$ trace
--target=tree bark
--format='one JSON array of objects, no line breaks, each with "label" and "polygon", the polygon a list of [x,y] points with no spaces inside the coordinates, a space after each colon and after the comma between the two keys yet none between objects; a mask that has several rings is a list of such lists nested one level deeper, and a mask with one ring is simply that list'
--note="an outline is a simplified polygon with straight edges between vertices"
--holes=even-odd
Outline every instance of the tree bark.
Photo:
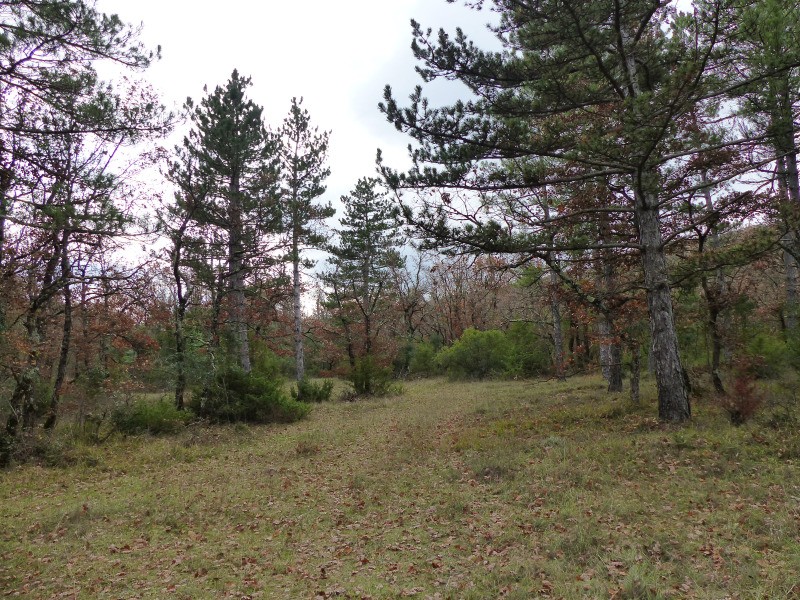
[{"label": "tree bark", "polygon": [[609,371],[610,375],[609,379],[608,392],[615,393],[621,393],[623,390],[622,346],[619,340],[615,337],[609,347],[610,366]]},{"label": "tree bark", "polygon": [[[708,315],[707,321],[712,347],[712,352],[710,368],[712,380],[715,391],[721,394],[725,393],[720,373],[720,367],[722,348],[722,336],[720,330],[720,317],[722,310],[723,297],[727,291],[727,283],[722,268],[717,268],[713,283],[704,272],[701,278],[701,283],[706,299]],[[715,225],[711,225],[710,230],[710,244],[712,249],[716,249],[720,246],[719,234]],[[703,192],[707,212],[711,214],[714,209],[710,188],[706,187]],[[707,174],[703,171],[702,178],[703,182],[707,183]]]},{"label": "tree bark", "polygon": [[786,324],[787,336],[796,338],[800,324],[800,305],[798,305],[798,259],[800,259],[800,239],[798,232],[800,213],[800,178],[796,147],[796,130],[791,97],[792,86],[788,70],[777,83],[780,87],[778,95],[778,104],[771,116],[771,124],[775,134],[774,142],[778,157],[778,181],[784,206],[782,208],[786,216],[787,232],[784,238],[784,263],[786,267]]},{"label": "tree bark", "polygon": [[29,303],[24,323],[27,347],[24,362],[19,374],[15,374],[16,384],[9,403],[10,410],[6,426],[6,434],[11,441],[18,436],[20,427],[25,430],[33,426],[35,414],[34,391],[40,377],[39,364],[39,350],[43,339],[44,321],[41,312],[59,289],[54,277],[61,258],[60,238],[56,237],[52,241],[53,246],[45,265],[41,280],[41,286]]},{"label": "tree bark", "polygon": [[188,215],[174,234],[172,256],[172,272],[176,290],[176,303],[174,315],[174,336],[176,347],[176,372],[174,402],[177,410],[183,410],[185,406],[185,390],[187,385],[186,366],[186,347],[184,325],[186,311],[188,303],[188,294],[184,293],[183,279],[180,269],[182,261],[182,252],[185,232],[189,222],[189,215]]},{"label": "tree bark", "polygon": [[652,356],[658,392],[660,419],[672,422],[682,422],[688,420],[691,414],[687,384],[680,358],[677,334],[675,328],[667,265],[661,236],[658,199],[657,195],[658,179],[656,174],[639,171],[634,182],[637,221],[641,248],[643,270],[647,295],[652,343]]},{"label": "tree bark", "polygon": [[[608,391],[612,393],[621,393],[623,389],[622,341],[615,325],[614,315],[607,304],[606,308],[601,316],[601,325],[605,325],[605,343],[607,350]],[[614,292],[614,277],[613,266],[607,256],[603,259],[603,286],[607,299],[610,299]]]},{"label": "tree bark", "polygon": [[296,372],[296,381],[301,382],[305,376],[302,319],[301,288],[301,283],[300,260],[298,242],[298,235],[295,231],[293,238],[292,259],[293,265],[293,299],[294,321],[294,337]]},{"label": "tree bark", "polygon": [[640,402],[640,394],[641,354],[640,345],[637,340],[632,340],[630,346],[632,358],[631,366],[630,387],[630,394],[631,402],[638,405]]},{"label": "tree bark", "polygon": [[603,312],[600,316],[598,326],[600,365],[603,378],[607,381],[611,381],[611,345],[610,341],[611,333],[611,325],[607,316]]},{"label": "tree bark", "polygon": [[[551,290],[550,297],[550,301],[551,317],[553,321],[553,333],[554,353],[553,358],[555,374],[558,379],[562,381],[566,380],[564,364],[564,345],[562,323],[559,303],[554,293]],[[556,276],[554,272],[551,272],[551,279]]]},{"label": "tree bark", "polygon": [[[5,285],[6,271],[6,247],[5,249],[6,224],[8,208],[8,200],[7,195],[10,184],[10,175],[6,174],[6,170],[4,168],[0,173],[0,281]],[[6,304],[6,298],[0,293],[0,333],[6,329],[6,315],[7,311]]]},{"label": "tree bark", "polygon": [[[785,271],[786,300],[785,301],[786,306],[785,313],[785,326],[788,338],[796,334],[798,330],[798,285],[800,282],[798,263],[792,252],[784,249],[783,256]],[[784,245],[795,245],[794,235],[788,234],[784,236]]]},{"label": "tree bark", "polygon": [[174,400],[175,406],[179,411],[185,409],[185,392],[187,384],[185,353],[186,355],[185,335],[183,325],[184,312],[180,307],[176,307],[175,324],[175,328],[174,332],[176,345],[176,374]]},{"label": "tree bark", "polygon": [[800,318],[798,300],[798,288],[800,284],[800,267],[798,263],[798,255],[800,251],[800,244],[798,240],[796,214],[800,209],[800,184],[798,177],[797,157],[789,145],[790,140],[779,144],[778,152],[787,152],[777,160],[779,192],[784,204],[783,209],[787,216],[787,231],[783,237],[786,297],[785,302],[785,325],[788,338],[797,334]]},{"label": "tree bark", "polygon": [[56,425],[63,386],[65,380],[71,342],[72,324],[72,302],[70,281],[71,277],[71,270],[69,258],[69,232],[65,230],[62,235],[61,250],[61,278],[63,289],[63,309],[64,313],[61,344],[54,383],[48,407],[44,425],[44,429],[51,429]]},{"label": "tree bark", "polygon": [[[9,198],[9,194],[14,178],[14,171],[13,167],[14,163],[13,153],[12,152],[8,162],[0,166],[0,284],[6,286],[6,278],[12,271],[8,270],[6,248],[7,221],[11,203]],[[0,293],[0,332],[4,331],[6,327],[7,313],[7,299]],[[4,157],[8,156],[4,142],[0,139],[0,157]]]},{"label": "tree bark", "polygon": [[[556,292],[557,287],[559,284],[559,278],[555,269],[551,268],[549,274],[550,282],[549,297],[552,322],[552,331],[554,348],[553,363],[555,374],[558,380],[563,381],[566,379],[565,370],[564,343],[562,320],[559,301]],[[544,213],[545,219],[550,220],[550,208],[546,197],[542,206]],[[548,252],[547,259],[548,264],[552,264],[556,259],[553,253]],[[550,242],[553,244],[554,240],[551,236]]]},{"label": "tree bark", "polygon": [[231,178],[229,189],[230,197],[230,221],[229,244],[229,270],[231,297],[231,329],[235,347],[234,352],[240,367],[245,373],[249,373],[251,369],[244,288],[245,284],[243,209],[241,203],[239,177],[237,172]]}]

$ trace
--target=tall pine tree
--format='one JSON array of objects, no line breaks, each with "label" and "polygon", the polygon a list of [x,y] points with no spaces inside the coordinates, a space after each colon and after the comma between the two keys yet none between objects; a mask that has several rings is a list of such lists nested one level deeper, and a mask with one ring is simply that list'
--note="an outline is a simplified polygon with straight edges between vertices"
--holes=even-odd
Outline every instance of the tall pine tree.
[{"label": "tall pine tree", "polygon": [[377,189],[378,181],[372,178],[361,178],[351,193],[341,198],[346,211],[340,220],[341,228],[337,230],[339,242],[330,246],[329,270],[322,276],[328,290],[328,303],[341,327],[350,366],[355,369],[358,359],[367,360],[366,378],[358,392],[372,394],[370,369],[376,338],[382,327],[379,310],[391,287],[392,269],[403,263],[398,249],[401,241],[396,212],[386,194]]},{"label": "tall pine tree", "polygon": [[786,328],[791,336],[797,336],[800,311],[798,301],[800,246],[800,174],[797,145],[800,126],[797,115],[800,110],[800,6],[795,2],[785,2],[781,0],[760,0],[737,4],[731,15],[732,26],[736,33],[730,50],[736,74],[744,72],[754,83],[736,88],[736,94],[741,97],[743,114],[754,126],[754,136],[763,136],[774,157],[776,177],[779,191],[779,210],[784,218],[786,231],[783,238],[787,293],[785,315]]},{"label": "tall pine tree", "polygon": [[246,299],[247,279],[265,259],[264,239],[279,228],[279,214],[277,204],[278,140],[266,130],[262,116],[262,108],[246,97],[247,88],[251,86],[250,78],[241,77],[235,69],[224,87],[218,86],[197,105],[189,98],[186,102],[193,128],[180,147],[176,149],[177,157],[171,169],[172,178],[184,192],[194,194],[193,220],[207,230],[205,234],[210,261],[222,256],[224,268],[215,276],[213,330],[218,327],[224,298],[227,302],[229,316],[225,325],[233,359],[245,373],[251,370]]},{"label": "tall pine tree", "polygon": [[297,382],[301,381],[305,375],[301,294],[302,294],[301,267],[310,267],[314,264],[302,258],[303,251],[308,248],[317,248],[323,245],[326,238],[321,232],[324,219],[333,216],[335,211],[330,204],[319,204],[314,201],[326,191],[324,180],[330,175],[330,169],[326,166],[329,138],[329,133],[311,127],[309,112],[302,107],[302,99],[293,98],[289,114],[285,119],[280,131],[282,145],[280,153],[281,165],[282,199],[281,206],[285,230],[289,237],[290,248],[289,259],[292,265],[293,307],[293,327]]},{"label": "tall pine tree", "polygon": [[[455,210],[447,195],[407,214],[429,238],[478,251],[525,253],[545,259],[552,250],[600,250],[606,244],[574,238],[553,249],[549,229],[559,228],[566,219],[594,218],[604,211],[610,220],[631,219],[636,233],[624,245],[639,254],[649,310],[651,351],[658,389],[660,418],[680,422],[690,418],[688,387],[681,361],[673,314],[666,246],[681,233],[672,230],[668,218],[694,180],[681,180],[678,166],[736,140],[694,136],[685,126],[690,116],[713,107],[727,92],[727,82],[722,85],[723,43],[731,32],[721,28],[727,6],[718,1],[697,1],[693,15],[679,13],[673,1],[638,0],[600,3],[589,0],[495,0],[491,3],[502,18],[495,30],[504,46],[503,52],[488,52],[476,47],[459,29],[453,38],[441,30],[437,38],[414,22],[414,49],[424,80],[453,79],[464,83],[473,94],[470,99],[439,108],[432,107],[417,88],[408,107],[399,106],[388,86],[381,109],[395,126],[417,140],[411,171],[402,175],[384,167],[384,175],[392,187],[441,188],[483,192],[471,209]],[[549,217],[526,201],[530,189],[564,185],[582,180],[613,186],[622,202],[588,207],[566,204],[555,217]],[[494,192],[517,190],[520,211],[536,217],[536,227],[518,227],[512,215],[484,213]],[[544,157],[559,168],[544,173],[529,167]],[[503,168],[485,168],[502,162]]]}]

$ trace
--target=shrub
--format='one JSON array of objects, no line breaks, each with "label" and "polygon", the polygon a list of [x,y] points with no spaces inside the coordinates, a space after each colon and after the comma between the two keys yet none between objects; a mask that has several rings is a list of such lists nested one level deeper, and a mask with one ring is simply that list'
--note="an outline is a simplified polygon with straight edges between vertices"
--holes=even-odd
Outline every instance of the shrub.
[{"label": "shrub", "polygon": [[241,369],[231,368],[218,374],[216,378],[199,393],[194,394],[188,407],[197,415],[215,422],[250,422],[254,423],[287,422],[294,422],[306,416],[310,407],[285,395],[281,381],[244,373]]},{"label": "shrub", "polygon": [[791,350],[788,344],[777,336],[764,333],[757,333],[747,345],[747,355],[752,363],[755,376],[761,378],[772,378],[778,376],[788,365],[791,361]]},{"label": "shrub", "polygon": [[27,431],[14,440],[12,456],[14,461],[18,463],[33,463],[48,467],[62,468],[77,464],[79,457],[74,441],[63,435],[56,434],[53,430],[48,431],[39,428]]},{"label": "shrub", "polygon": [[124,434],[133,435],[144,433],[157,434],[173,433],[183,428],[194,417],[189,413],[179,410],[170,402],[162,400],[156,402],[140,400],[135,402],[118,406],[112,411],[111,419],[114,429]]},{"label": "shrub", "polygon": [[290,390],[290,394],[293,400],[311,403],[318,403],[330,400],[334,385],[333,381],[329,380],[319,383],[304,378],[299,382],[297,382],[296,386]]},{"label": "shrub", "polygon": [[409,372],[411,375],[426,376],[430,376],[435,375],[438,371],[438,366],[436,358],[437,351],[434,345],[428,342],[421,342],[414,345],[411,355],[409,366]]},{"label": "shrub", "polygon": [[719,405],[728,413],[731,423],[736,426],[743,424],[754,416],[764,402],[763,394],[756,389],[755,382],[755,373],[758,367],[758,363],[745,359],[740,359],[737,363],[732,388],[729,393],[719,397]]},{"label": "shrub", "polygon": [[410,363],[414,350],[415,344],[409,341],[407,341],[399,346],[393,360],[392,368],[395,377],[404,377],[410,373]]},{"label": "shrub", "polygon": [[386,396],[390,391],[392,378],[390,370],[377,364],[371,355],[357,360],[355,367],[349,375],[349,379],[353,386],[356,394],[360,396]]},{"label": "shrub", "polygon": [[280,379],[289,376],[293,376],[295,372],[295,365],[293,357],[285,356],[280,356],[267,347],[264,341],[255,339],[251,343],[251,352],[252,374],[271,380]]},{"label": "shrub", "polygon": [[525,377],[532,377],[542,375],[550,371],[552,367],[551,346],[547,340],[538,335],[532,323],[516,322],[511,325],[506,333],[506,337],[511,345],[511,352],[509,360],[509,374],[517,375]]},{"label": "shrub", "polygon": [[505,374],[509,369],[512,352],[512,346],[503,332],[497,330],[479,331],[472,329],[467,329],[459,340],[455,342],[452,346],[441,351],[437,358],[442,369],[452,378],[479,379]]}]

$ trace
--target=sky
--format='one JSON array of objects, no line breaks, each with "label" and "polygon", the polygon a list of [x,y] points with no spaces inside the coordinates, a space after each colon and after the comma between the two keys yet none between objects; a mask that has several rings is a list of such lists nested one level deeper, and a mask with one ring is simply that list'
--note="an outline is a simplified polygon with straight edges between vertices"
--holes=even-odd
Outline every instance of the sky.
[{"label": "sky", "polygon": [[[161,93],[165,105],[177,111],[188,96],[198,100],[204,96],[203,87],[211,89],[226,82],[234,68],[253,79],[250,98],[263,107],[266,124],[276,129],[288,113],[291,97],[303,97],[314,126],[331,131],[328,190],[323,198],[334,202],[353,188],[359,177],[375,175],[376,148],[382,148],[389,166],[402,167],[408,163],[406,148],[411,139],[395,130],[377,110],[385,84],[391,84],[397,98],[405,98],[421,80],[414,70],[415,61],[411,52],[411,18],[435,30],[442,27],[453,33],[458,26],[483,44],[496,42],[484,25],[494,16],[486,10],[479,12],[440,0],[307,0],[302,2],[237,0],[214,2],[182,0],[97,0],[98,11],[118,14],[124,22],[142,26],[141,40],[149,47],[161,46],[162,57],[141,76]],[[458,83],[431,89],[434,99],[452,99],[464,94]],[[180,129],[170,144],[180,141]]]}]

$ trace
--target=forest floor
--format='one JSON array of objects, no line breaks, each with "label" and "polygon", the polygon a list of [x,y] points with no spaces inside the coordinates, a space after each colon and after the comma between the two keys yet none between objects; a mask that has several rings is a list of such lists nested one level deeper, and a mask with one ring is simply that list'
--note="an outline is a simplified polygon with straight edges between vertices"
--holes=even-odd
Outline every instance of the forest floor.
[{"label": "forest floor", "polygon": [[0,596],[35,598],[473,598],[800,598],[800,433],[773,416],[734,429],[709,400],[695,402],[693,423],[679,428],[658,423],[653,390],[646,386],[641,407],[606,393],[599,377],[577,377],[565,382],[510,382],[461,383],[433,380],[406,383],[402,397],[315,406],[309,419],[293,425],[253,427],[190,427],[175,436],[112,438],[103,445],[79,447],[69,465],[56,468],[25,464],[0,474]]}]

